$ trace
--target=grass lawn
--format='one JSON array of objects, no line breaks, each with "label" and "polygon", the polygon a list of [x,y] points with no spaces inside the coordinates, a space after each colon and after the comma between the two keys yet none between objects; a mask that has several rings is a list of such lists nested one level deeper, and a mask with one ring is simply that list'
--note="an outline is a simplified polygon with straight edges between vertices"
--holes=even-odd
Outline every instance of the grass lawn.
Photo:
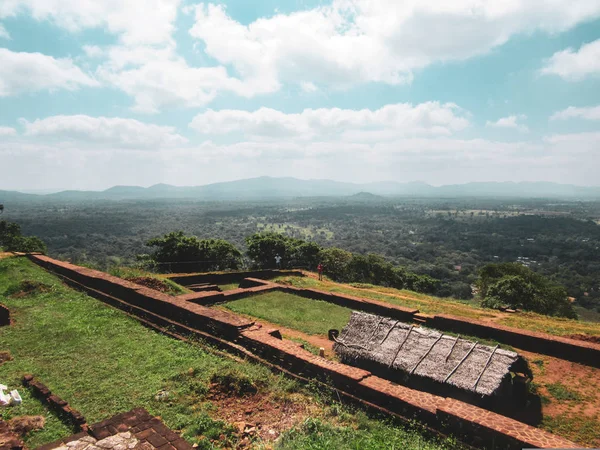
[{"label": "grass lawn", "polygon": [[363,284],[354,287],[344,284],[327,281],[320,282],[314,278],[306,277],[278,277],[274,281],[299,287],[319,289],[324,291],[344,293],[366,298],[370,298],[403,306],[416,308],[426,314],[449,314],[461,317],[480,319],[492,318],[497,323],[532,331],[543,332],[559,336],[574,334],[600,335],[600,324],[591,322],[551,317],[529,312],[514,314],[506,314],[453,299],[435,297],[410,291]]},{"label": "grass lawn", "polygon": [[[320,394],[310,386],[302,386],[292,380],[273,374],[265,367],[235,360],[212,353],[201,343],[192,345],[159,334],[142,326],[138,322],[92,298],[66,287],[55,277],[23,258],[0,259],[0,299],[11,311],[12,325],[0,328],[0,350],[10,350],[13,360],[0,365],[0,382],[19,389],[25,402],[18,408],[2,408],[0,413],[4,419],[24,414],[43,414],[47,420],[45,428],[25,436],[26,445],[32,448],[68,435],[72,432],[19,385],[23,373],[32,373],[57,394],[82,413],[92,423],[136,407],[145,407],[150,413],[161,417],[169,427],[183,432],[184,437],[199,444],[199,448],[234,448],[240,438],[232,426],[215,418],[215,406],[206,398],[212,383],[257,387],[258,391],[285,401],[295,400],[317,405],[315,414],[284,434],[277,446],[283,448],[314,449],[341,448],[378,448],[435,449],[457,447],[453,441],[426,438],[421,428],[409,428],[368,417],[362,412],[352,410],[337,403],[333,394]],[[155,395],[162,390],[169,392],[166,400],[156,400]],[[33,286],[28,293],[22,289]]]},{"label": "grass lawn", "polygon": [[221,284],[218,285],[218,286],[222,291],[226,291],[236,289],[239,287],[239,282],[235,282],[237,283]]},{"label": "grass lawn", "polygon": [[235,312],[248,315],[313,335],[322,335],[327,334],[328,330],[334,328],[340,330],[348,323],[351,313],[350,309],[326,302],[317,300],[309,299],[286,293],[278,292],[271,292],[260,295],[241,299],[226,303],[222,306]]}]

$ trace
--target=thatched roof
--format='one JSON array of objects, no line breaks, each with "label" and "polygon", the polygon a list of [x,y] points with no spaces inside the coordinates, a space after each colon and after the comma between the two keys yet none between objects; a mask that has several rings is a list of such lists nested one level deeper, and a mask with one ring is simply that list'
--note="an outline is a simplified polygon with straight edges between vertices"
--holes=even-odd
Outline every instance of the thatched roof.
[{"label": "thatched roof", "polygon": [[525,360],[515,352],[488,346],[454,336],[445,335],[433,330],[414,326],[389,318],[361,312],[353,312],[349,322],[342,331],[333,348],[343,362],[381,373],[384,368],[390,374],[402,375],[405,379],[421,377],[437,383],[449,385],[455,388],[485,397],[500,393],[504,384],[511,383],[510,371],[531,373]]}]

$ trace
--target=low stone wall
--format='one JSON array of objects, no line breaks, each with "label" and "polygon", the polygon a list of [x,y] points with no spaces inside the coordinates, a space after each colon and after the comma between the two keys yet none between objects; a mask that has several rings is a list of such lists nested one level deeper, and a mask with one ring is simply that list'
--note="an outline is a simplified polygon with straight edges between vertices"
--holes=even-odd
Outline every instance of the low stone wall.
[{"label": "low stone wall", "polygon": [[427,320],[427,325],[440,330],[449,331],[484,338],[494,339],[505,344],[512,345],[520,349],[548,355],[591,366],[600,367],[600,345],[588,342],[554,336],[544,333],[539,333],[491,323],[482,323],[476,320],[451,316],[442,314],[433,316]]},{"label": "low stone wall", "polygon": [[[171,321],[188,326],[193,329],[223,337],[251,352],[269,363],[299,377],[319,379],[349,394],[355,395],[364,402],[372,404],[408,418],[416,418],[442,431],[460,434],[465,442],[472,443],[482,439],[484,447],[516,449],[525,447],[554,448],[578,448],[572,442],[504,416],[458,401],[401,386],[373,375],[368,371],[319,357],[301,348],[295,343],[279,339],[261,328],[252,326],[253,322],[234,314],[211,309],[193,302],[192,298],[171,297],[103,273],[65,263],[43,256],[31,256],[32,260],[48,269],[105,297],[111,301],[131,304],[132,311],[153,316],[167,323]],[[359,309],[374,303],[376,308],[386,307],[402,317],[412,317],[418,311],[354,297],[308,289],[300,289],[277,285],[265,285],[248,289],[257,291],[274,288],[299,295],[298,292],[310,297],[334,302]],[[234,291],[229,291],[230,298],[240,293]],[[227,293],[217,293],[223,297]]]},{"label": "low stone wall", "polygon": [[[98,271],[55,260],[42,255],[33,255],[29,257],[35,262],[51,271],[76,282],[84,286],[120,299],[126,302],[172,320],[213,334],[235,338],[238,334],[239,330],[252,325],[253,322],[232,313],[208,308],[188,300],[183,296],[174,297]],[[194,293],[189,295],[214,295],[210,293]]]},{"label": "low stone wall", "polygon": [[302,277],[306,276],[300,271],[292,270],[259,270],[255,271],[231,272],[221,272],[198,274],[181,274],[167,275],[171,280],[181,285],[186,286],[193,284],[203,283],[216,284],[228,284],[238,282],[246,278],[255,278],[263,280],[269,280],[281,276],[295,276]]},{"label": "low stone wall", "polygon": [[44,384],[37,380],[36,381],[32,375],[25,375],[22,381],[23,385],[31,390],[34,396],[40,399],[47,404],[50,409],[56,412],[58,416],[66,422],[75,427],[77,431],[87,431],[88,428],[85,417],[78,411],[69,406],[69,404],[58,396],[52,393]]},{"label": "low stone wall", "polygon": [[10,325],[10,313],[9,309],[5,306],[1,304],[0,305],[0,326]]}]

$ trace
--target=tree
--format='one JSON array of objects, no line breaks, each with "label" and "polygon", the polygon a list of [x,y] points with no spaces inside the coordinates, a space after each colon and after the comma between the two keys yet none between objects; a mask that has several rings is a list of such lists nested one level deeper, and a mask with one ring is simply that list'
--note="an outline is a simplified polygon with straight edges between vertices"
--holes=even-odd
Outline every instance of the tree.
[{"label": "tree", "polygon": [[275,256],[278,255],[282,257],[282,264],[286,264],[292,255],[293,251],[292,238],[286,236],[282,234],[273,232],[265,232],[261,233],[256,233],[250,236],[246,237],[247,251],[247,255],[253,262],[255,266],[262,268],[275,268]]},{"label": "tree", "polygon": [[5,221],[0,221],[0,247],[4,248],[6,251],[27,252],[38,252],[45,253],[47,250],[45,243],[37,237],[33,236],[22,236],[21,229],[18,224]]},{"label": "tree", "polygon": [[161,271],[187,272],[232,269],[238,269],[241,264],[241,254],[237,248],[227,241],[218,239],[199,239],[195,236],[186,236],[183,231],[177,231],[166,234],[162,237],[149,240],[146,245],[157,248],[149,257],[157,263]]},{"label": "tree", "polygon": [[335,247],[322,249],[319,255],[319,258],[324,267],[323,273],[334,280],[344,281],[348,280],[348,265],[352,259],[352,253]]},{"label": "tree", "polygon": [[521,309],[536,312],[547,315],[577,319],[577,315],[571,303],[568,299],[566,290],[561,286],[553,284],[545,277],[518,263],[503,263],[501,264],[488,264],[481,269],[478,284],[482,298],[482,306],[486,307],[495,308],[502,306],[507,306],[513,309]]},{"label": "tree", "polygon": [[281,256],[283,266],[303,267],[310,269],[314,269],[318,263],[319,255],[321,248],[319,245],[313,242],[301,240],[278,233],[270,232],[265,232],[261,233],[256,233],[246,238],[247,248],[248,246],[247,254],[254,262],[255,266],[263,268],[271,268],[275,267],[275,255]]}]

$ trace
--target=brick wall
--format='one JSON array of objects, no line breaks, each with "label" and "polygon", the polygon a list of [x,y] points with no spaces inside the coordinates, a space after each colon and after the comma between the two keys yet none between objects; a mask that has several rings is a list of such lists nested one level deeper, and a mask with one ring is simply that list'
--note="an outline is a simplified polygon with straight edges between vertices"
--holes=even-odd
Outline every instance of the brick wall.
[{"label": "brick wall", "polygon": [[9,325],[10,325],[10,313],[9,309],[5,306],[1,304],[0,305],[0,326]]},{"label": "brick wall", "polygon": [[449,331],[485,338],[493,339],[508,345],[512,345],[520,349],[548,355],[600,368],[600,345],[531,331],[514,328],[497,324],[483,323],[476,320],[445,315],[436,315],[427,320],[427,325],[440,330]]},{"label": "brick wall", "polygon": [[35,262],[55,273],[81,284],[86,287],[104,293],[151,312],[178,322],[187,325],[216,334],[234,338],[240,329],[250,326],[253,322],[235,314],[213,309],[188,301],[183,298],[171,296],[101,272],[58,261],[42,255],[33,255],[29,257]]},{"label": "brick wall", "polygon": [[269,280],[281,276],[295,276],[304,277],[303,273],[299,271],[287,270],[259,270],[257,271],[234,272],[218,273],[195,274],[185,275],[170,275],[169,278],[175,282],[184,286],[200,283],[219,284],[226,284],[238,282],[245,278],[258,278],[264,280]]},{"label": "brick wall", "polygon": [[[30,256],[32,260],[48,269],[82,285],[114,297],[115,301],[131,303],[134,309],[145,310],[174,321],[198,330],[216,334],[232,341],[278,367],[298,376],[316,378],[364,401],[408,418],[416,418],[439,430],[459,434],[465,442],[488,448],[520,449],[524,447],[555,448],[578,448],[574,443],[510,418],[460,401],[405,387],[376,376],[365,370],[319,357],[301,348],[293,342],[282,340],[257,327],[252,327],[252,322],[234,314],[211,309],[178,297],[172,297],[103,273],[65,263],[43,256]],[[284,287],[277,288],[298,295],[298,292],[328,301],[335,301],[346,306],[351,304],[363,306],[372,302],[364,299],[319,291]],[[417,311],[404,308],[396,308],[391,305],[397,314],[413,316]],[[250,289],[259,289],[270,286],[260,286]]]}]

